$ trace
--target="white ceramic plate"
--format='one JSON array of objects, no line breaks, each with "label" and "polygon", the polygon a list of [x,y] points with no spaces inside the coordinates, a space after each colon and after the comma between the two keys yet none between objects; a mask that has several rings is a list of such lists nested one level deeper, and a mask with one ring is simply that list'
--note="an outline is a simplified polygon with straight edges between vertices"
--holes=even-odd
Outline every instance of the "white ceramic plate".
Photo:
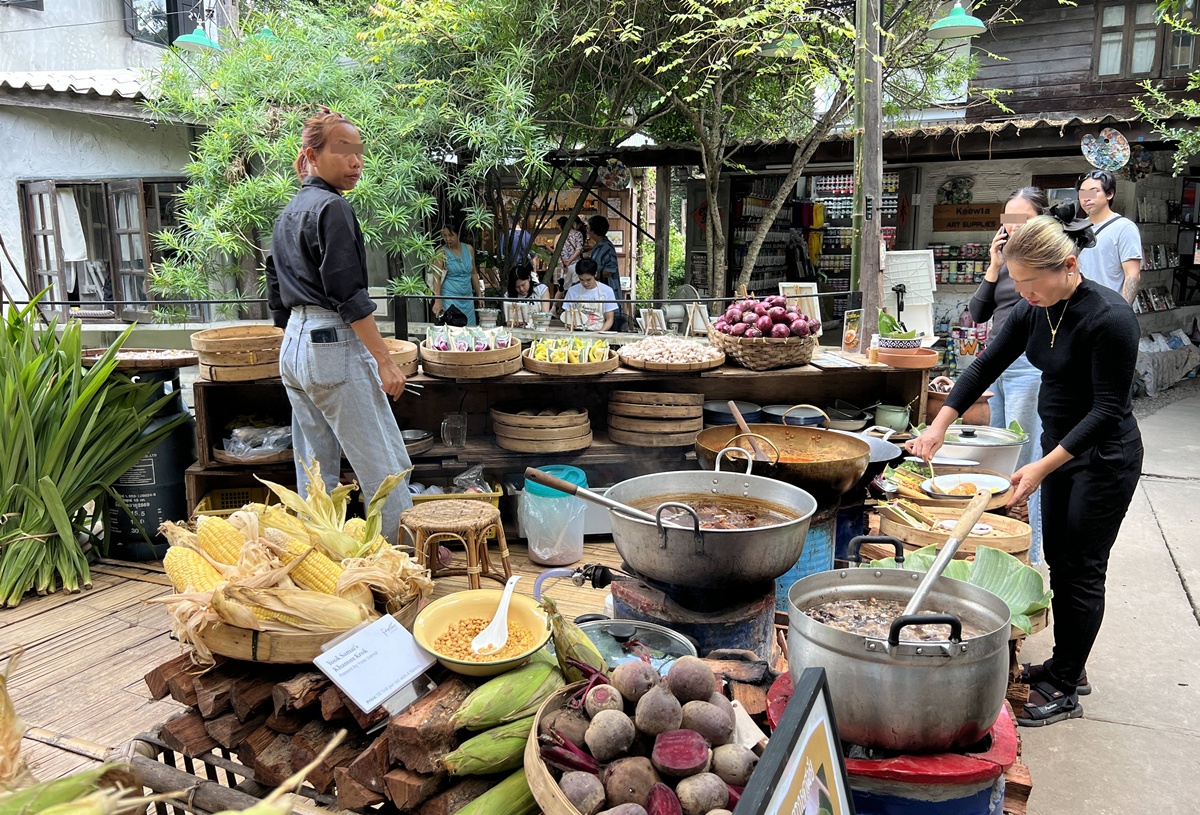
[{"label": "white ceramic plate", "polygon": [[[973,483],[977,488],[989,490],[993,495],[1006,493],[1011,486],[1010,481],[1005,477],[982,474],[956,474],[938,476],[934,479],[926,479],[921,486],[921,490],[932,497],[941,498],[968,499],[973,496],[947,495],[946,493],[964,483]],[[937,491],[933,489],[936,480]]]}]

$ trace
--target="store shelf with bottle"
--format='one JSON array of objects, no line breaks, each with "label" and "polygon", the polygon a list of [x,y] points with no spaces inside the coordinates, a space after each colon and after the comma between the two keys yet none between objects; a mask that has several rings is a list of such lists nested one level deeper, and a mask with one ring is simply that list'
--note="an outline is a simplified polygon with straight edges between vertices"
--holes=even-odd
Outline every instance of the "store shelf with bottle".
[{"label": "store shelf with bottle", "polygon": [[[737,277],[774,198],[782,187],[783,175],[734,178],[731,190],[732,214],[729,227],[728,256],[730,286]],[[760,247],[747,289],[760,293],[777,293],[779,284],[787,279],[789,238],[798,213],[795,199],[788,199],[776,214]]]}]

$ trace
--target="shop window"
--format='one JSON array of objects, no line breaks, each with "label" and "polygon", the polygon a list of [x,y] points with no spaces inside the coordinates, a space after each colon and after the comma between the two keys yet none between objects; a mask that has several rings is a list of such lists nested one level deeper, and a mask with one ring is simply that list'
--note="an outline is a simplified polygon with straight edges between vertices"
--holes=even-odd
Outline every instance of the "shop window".
[{"label": "shop window", "polygon": [[[67,317],[72,306],[110,311],[118,318],[133,321],[150,320],[155,306],[148,279],[154,263],[160,260],[151,237],[159,231],[179,226],[176,207],[182,185],[180,181],[131,179],[100,181],[35,181],[22,184],[23,228],[28,286],[33,293],[48,289],[46,311]],[[188,308],[193,317],[202,316],[196,308]]]},{"label": "shop window", "polygon": [[203,15],[203,0],[123,0],[126,31],[135,39],[164,46],[170,45],[180,35],[191,32]]},{"label": "shop window", "polygon": [[1098,8],[1095,71],[1098,78],[1104,80],[1157,76],[1159,72],[1160,44],[1163,38],[1155,2],[1123,2],[1119,3],[1101,3]]},{"label": "shop window", "polygon": [[[1200,68],[1200,38],[1191,33],[1177,30],[1168,30],[1164,61],[1164,73],[1173,75],[1186,74]],[[1196,28],[1200,17],[1198,0],[1185,0],[1176,15],[1192,28]]]}]

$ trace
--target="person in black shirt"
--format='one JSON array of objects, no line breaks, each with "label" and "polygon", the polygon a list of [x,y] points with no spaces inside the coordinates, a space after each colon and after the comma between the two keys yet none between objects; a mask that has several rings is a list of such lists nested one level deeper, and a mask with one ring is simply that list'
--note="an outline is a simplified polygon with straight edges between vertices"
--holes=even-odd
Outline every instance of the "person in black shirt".
[{"label": "person in black shirt", "polygon": [[[300,494],[305,495],[307,480],[302,463],[316,460],[328,491],[338,485],[343,450],[368,500],[387,476],[407,470],[412,466],[387,397],[398,400],[405,388],[405,376],[391,359],[373,316],[376,306],[368,296],[365,245],[355,213],[342,194],[356,186],[363,168],[363,145],[357,130],[343,115],[327,111],[305,122],[301,151],[294,164],[303,184],[278,218],[266,267],[268,303],[276,324],[285,328],[279,367],[292,409],[293,443]],[[400,513],[412,504],[406,482],[393,489],[383,509],[383,535],[394,544],[398,538]]]},{"label": "person in black shirt", "polygon": [[1025,665],[1024,680],[1031,685],[1030,699],[1016,718],[1021,725],[1038,726],[1081,716],[1078,694],[1091,692],[1084,668],[1103,619],[1105,579],[1110,552],[1141,475],[1143,448],[1130,397],[1140,330],[1133,312],[1118,293],[1083,277],[1078,268],[1078,250],[1095,242],[1089,225],[1070,202],[1028,222],[1006,243],[1004,254],[1013,283],[1022,299],[983,353],[961,377],[928,429],[907,445],[909,451],[928,460],[940,447],[947,429],[1022,352],[1043,373],[1038,406],[1042,424],[1041,457],[1013,473],[1010,506],[1041,486],[1044,551],[1053,592],[1054,656],[1041,665]]}]

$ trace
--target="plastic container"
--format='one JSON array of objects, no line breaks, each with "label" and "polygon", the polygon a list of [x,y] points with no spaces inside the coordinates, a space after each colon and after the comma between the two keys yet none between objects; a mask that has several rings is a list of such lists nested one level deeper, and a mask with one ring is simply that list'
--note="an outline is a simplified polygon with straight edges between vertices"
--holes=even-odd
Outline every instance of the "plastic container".
[{"label": "plastic container", "polygon": [[[530,560],[541,565],[560,566],[576,563],[583,557],[583,550],[585,502],[575,497],[526,480],[519,511],[521,524],[526,532]],[[550,465],[538,469],[581,487],[587,488],[586,474],[578,468],[562,465]]]}]

